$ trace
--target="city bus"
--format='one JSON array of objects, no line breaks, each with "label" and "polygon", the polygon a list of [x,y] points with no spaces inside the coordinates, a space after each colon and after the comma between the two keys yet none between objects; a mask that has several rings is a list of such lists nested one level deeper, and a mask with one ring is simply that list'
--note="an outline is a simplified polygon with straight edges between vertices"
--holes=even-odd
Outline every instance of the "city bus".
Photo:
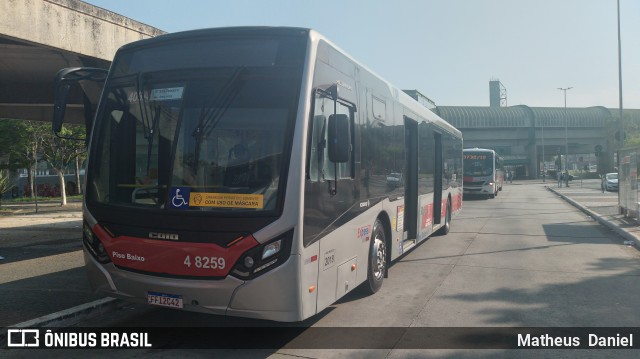
[{"label": "city bus", "polygon": [[485,195],[489,198],[495,198],[503,188],[504,178],[503,159],[492,149],[471,148],[463,150],[464,180],[464,194]]},{"label": "city bus", "polygon": [[[73,101],[73,88],[83,88],[90,142],[85,185],[83,240],[86,266],[92,288],[105,295],[155,305],[207,313],[282,321],[299,321],[315,315],[358,286],[365,292],[374,293],[380,289],[391,262],[435,233],[446,234],[462,205],[462,136],[458,130],[353,59],[318,32],[303,28],[246,27],[197,30],[165,35],[128,44],[118,50],[109,70],[78,68],[63,69],[57,74],[53,132],[61,130],[67,103]],[[91,111],[96,84],[102,86],[93,117]],[[393,186],[386,184],[389,174],[400,174]]]}]

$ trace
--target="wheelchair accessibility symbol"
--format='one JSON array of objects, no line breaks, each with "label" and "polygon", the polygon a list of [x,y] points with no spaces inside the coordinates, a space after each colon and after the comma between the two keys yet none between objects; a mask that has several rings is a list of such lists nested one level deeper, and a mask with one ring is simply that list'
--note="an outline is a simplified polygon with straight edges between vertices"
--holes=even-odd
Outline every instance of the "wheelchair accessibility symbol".
[{"label": "wheelchair accessibility symbol", "polygon": [[190,195],[190,188],[186,187],[175,187],[171,189],[170,198],[171,196],[171,208],[189,208],[189,202],[188,202]]}]

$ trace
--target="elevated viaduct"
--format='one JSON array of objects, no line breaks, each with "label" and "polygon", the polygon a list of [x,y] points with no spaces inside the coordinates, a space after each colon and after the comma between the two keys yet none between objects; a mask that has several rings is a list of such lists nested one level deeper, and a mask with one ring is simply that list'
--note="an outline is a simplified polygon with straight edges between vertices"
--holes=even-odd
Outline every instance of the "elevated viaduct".
[{"label": "elevated viaduct", "polygon": [[[117,49],[126,43],[163,34],[163,31],[101,8],[76,0],[2,0],[0,4],[0,13],[2,17],[0,24],[0,118],[50,121],[53,110],[53,79],[58,70],[67,67],[86,66],[107,68]],[[68,119],[75,123],[83,123],[82,110],[79,106],[67,110]]]}]

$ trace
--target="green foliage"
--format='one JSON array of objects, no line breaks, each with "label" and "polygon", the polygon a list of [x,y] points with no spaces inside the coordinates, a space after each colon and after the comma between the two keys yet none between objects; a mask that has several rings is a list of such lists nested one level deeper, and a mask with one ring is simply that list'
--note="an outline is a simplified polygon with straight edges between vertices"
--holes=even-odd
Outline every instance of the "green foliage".
[{"label": "green foliage", "polygon": [[86,150],[84,141],[62,138],[60,137],[84,138],[84,127],[80,126],[63,126],[59,137],[52,134],[42,138],[41,147],[41,153],[42,159],[46,160],[52,167],[58,171],[63,171],[78,157],[84,154]]},{"label": "green foliage", "polygon": [[9,191],[14,187],[10,182],[10,173],[8,170],[4,169],[5,170],[0,170],[0,202],[1,204],[1,199],[3,194]]},{"label": "green foliage", "polygon": [[11,170],[26,168],[32,168],[36,162],[36,153],[39,145],[43,138],[53,135],[50,128],[50,124],[45,122],[18,120],[0,119],[0,165]]},{"label": "green foliage", "polygon": [[29,167],[30,161],[26,154],[31,146],[31,141],[29,137],[30,130],[34,127],[28,121],[0,119],[0,168],[12,170]]},{"label": "green foliage", "polygon": [[[6,169],[10,171],[26,168],[33,169],[38,161],[44,160],[57,171],[63,171],[78,158],[83,159],[86,153],[85,142],[81,141],[58,138],[53,134],[50,123],[46,122],[19,120],[0,119],[0,169]],[[82,138],[86,137],[84,126],[65,126],[60,135],[69,137]]]},{"label": "green foliage", "polygon": [[[65,183],[63,173],[77,158],[85,153],[86,149],[84,140],[76,140],[84,138],[85,131],[82,126],[63,126],[59,134],[59,137],[52,134],[43,138],[41,144],[41,149],[40,153],[43,159],[45,160],[57,171],[60,182],[61,196],[61,204],[65,206],[66,202]],[[75,139],[67,139],[69,138],[77,138]]]},{"label": "green foliage", "polygon": [[[623,125],[625,134],[624,147],[638,145],[640,144],[640,117],[637,115],[633,115],[629,113],[625,113],[623,116]],[[613,143],[617,143],[618,141],[616,137],[618,130],[618,117],[612,117],[606,122],[605,127],[606,131],[606,135]]]},{"label": "green foliage", "polygon": [[[18,204],[33,203],[33,199],[26,197],[18,197],[20,198],[9,199],[5,200],[5,203],[12,204]],[[60,202],[62,197],[38,197],[38,202],[43,203]],[[80,202],[84,199],[83,195],[74,195],[72,196],[67,196],[67,200],[72,201]]]},{"label": "green foliage", "polygon": [[[640,145],[640,116],[633,112],[623,114],[623,126],[625,134],[624,147],[635,146]],[[619,146],[619,140],[617,136],[619,128],[617,113],[615,113],[613,117],[609,118],[605,123],[605,137],[615,146]]]},{"label": "green foliage", "polygon": [[[12,170],[33,167],[37,159],[45,159],[53,168],[64,168],[76,158],[84,156],[86,149],[83,141],[64,139],[58,138],[52,133],[50,124],[46,122],[19,120],[0,119],[0,168]],[[83,126],[67,126],[62,129],[61,136],[84,138],[85,131]]]},{"label": "green foliage", "polygon": [[634,118],[630,116],[624,116],[624,127],[626,135],[625,142],[625,147],[627,146],[640,145],[640,118]]}]

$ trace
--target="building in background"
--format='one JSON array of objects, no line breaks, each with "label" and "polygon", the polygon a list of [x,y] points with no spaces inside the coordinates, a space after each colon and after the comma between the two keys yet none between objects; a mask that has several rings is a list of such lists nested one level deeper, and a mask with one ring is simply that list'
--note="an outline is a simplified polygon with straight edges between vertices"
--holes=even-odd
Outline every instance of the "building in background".
[{"label": "building in background", "polygon": [[[503,157],[505,167],[515,173],[516,178],[541,178],[543,168],[547,169],[547,175],[553,175],[565,160],[565,143],[568,142],[568,170],[575,172],[591,172],[604,173],[613,171],[615,164],[613,139],[615,128],[610,124],[614,124],[619,110],[602,107],[574,108],[554,107],[530,107],[525,105],[507,106],[506,89],[498,80],[490,80],[490,106],[437,106],[430,108],[434,112],[460,130],[463,134],[465,148],[492,148]],[[640,123],[640,109],[624,109],[624,115]],[[404,91],[421,103],[420,96],[429,99],[417,91]],[[568,130],[565,140],[565,123]],[[430,104],[436,105],[430,99]]]}]

